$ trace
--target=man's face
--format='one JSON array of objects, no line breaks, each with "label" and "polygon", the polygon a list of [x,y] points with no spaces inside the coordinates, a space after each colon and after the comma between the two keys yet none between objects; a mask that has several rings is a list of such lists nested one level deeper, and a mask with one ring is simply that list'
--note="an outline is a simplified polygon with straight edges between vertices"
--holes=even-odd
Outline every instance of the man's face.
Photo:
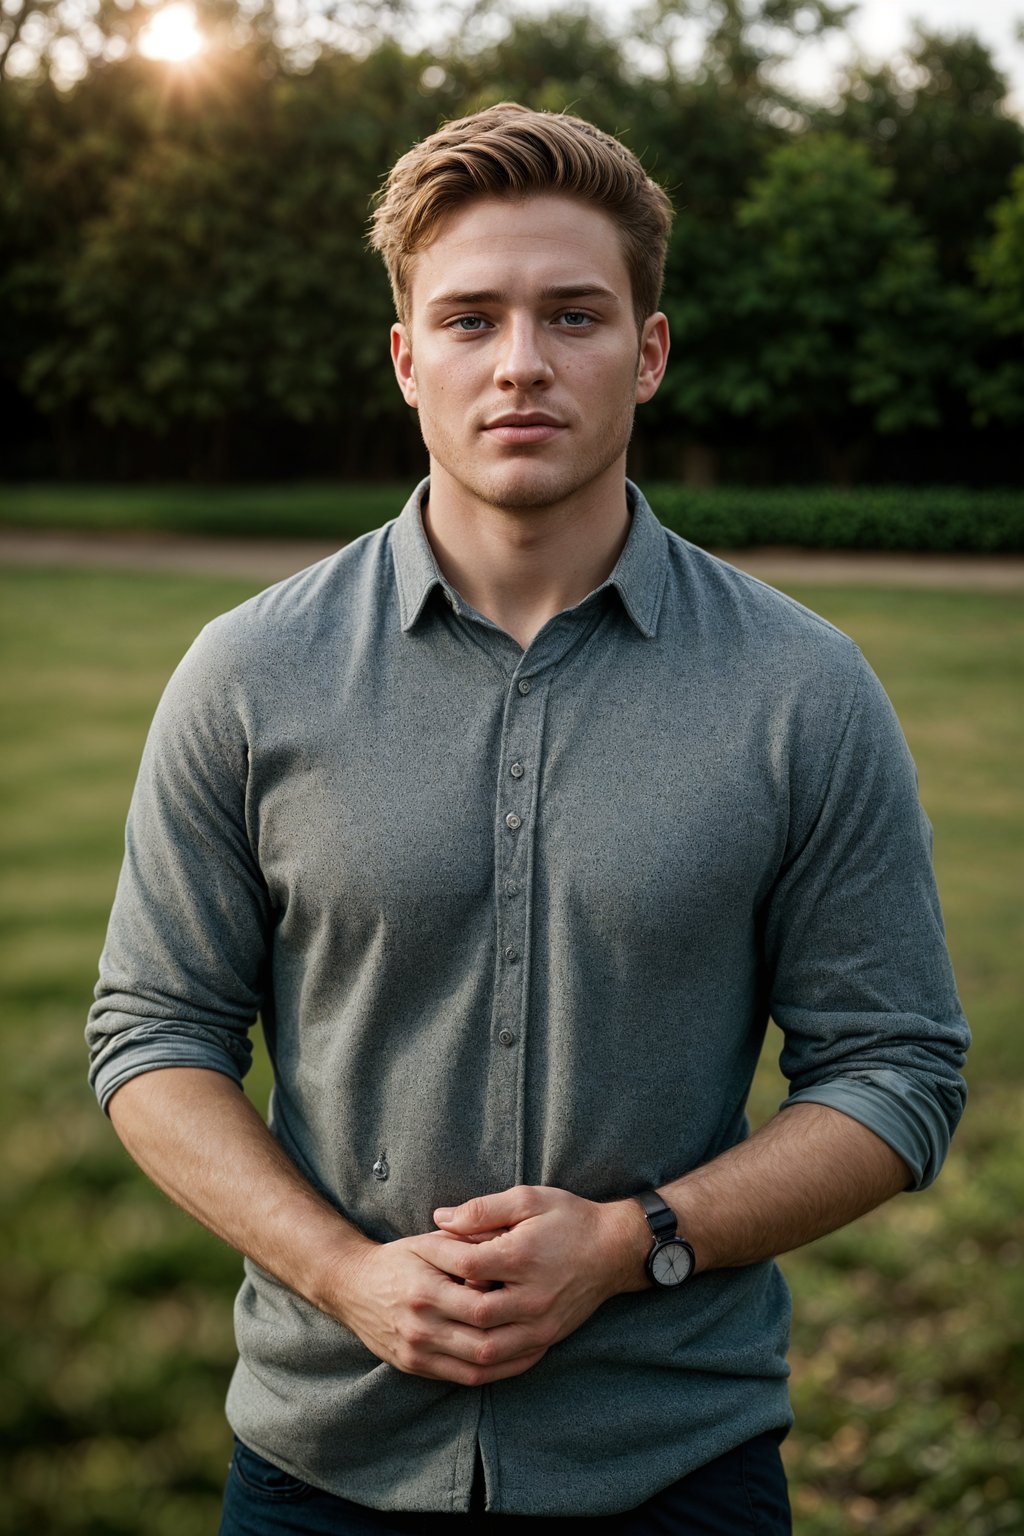
[{"label": "man's face", "polygon": [[571,197],[540,195],[517,201],[481,199],[457,211],[442,226],[438,237],[412,260],[409,322],[392,328],[392,356],[405,400],[418,410],[436,490],[511,510],[552,506],[605,478],[620,485],[635,405],[652,397],[663,374],[668,346],[667,323],[661,314],[649,318],[638,336],[628,274],[615,225],[603,211]]}]

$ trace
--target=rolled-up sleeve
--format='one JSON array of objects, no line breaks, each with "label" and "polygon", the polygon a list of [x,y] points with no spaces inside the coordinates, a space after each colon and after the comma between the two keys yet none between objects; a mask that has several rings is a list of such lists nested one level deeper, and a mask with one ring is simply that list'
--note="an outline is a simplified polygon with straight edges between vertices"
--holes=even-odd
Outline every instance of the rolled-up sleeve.
[{"label": "rolled-up sleeve", "polygon": [[829,1106],[863,1123],[890,1145],[909,1166],[913,1188],[927,1186],[938,1174],[966,1099],[962,1069],[969,1039],[949,960],[931,862],[931,828],[919,803],[914,765],[893,709],[877,679],[858,654],[837,744],[823,759],[824,775],[792,768],[790,844],[765,910],[765,949],[769,967],[771,1013],[786,1037],[779,1063],[792,1088],[783,1108],[806,1101]]},{"label": "rolled-up sleeve", "polygon": [[261,1004],[270,917],[269,901],[246,827],[247,739],[228,662],[212,626],[200,636],[173,676],[160,703],[147,740],[127,823],[125,855],[100,966],[100,975],[85,1034],[90,1052],[90,1081],[104,1109],[122,1083],[144,1072],[176,1065],[209,1068],[241,1081],[252,1057],[248,1035]]}]

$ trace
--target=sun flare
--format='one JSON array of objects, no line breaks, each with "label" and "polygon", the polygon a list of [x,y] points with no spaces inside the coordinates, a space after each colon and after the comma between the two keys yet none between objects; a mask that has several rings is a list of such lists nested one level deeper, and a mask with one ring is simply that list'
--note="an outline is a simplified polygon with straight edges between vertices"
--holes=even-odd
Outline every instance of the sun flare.
[{"label": "sun flare", "polygon": [[175,1],[161,8],[145,26],[139,36],[139,49],[146,57],[173,62],[183,62],[194,57],[205,47],[205,39],[198,27],[196,14],[191,5],[182,0]]}]

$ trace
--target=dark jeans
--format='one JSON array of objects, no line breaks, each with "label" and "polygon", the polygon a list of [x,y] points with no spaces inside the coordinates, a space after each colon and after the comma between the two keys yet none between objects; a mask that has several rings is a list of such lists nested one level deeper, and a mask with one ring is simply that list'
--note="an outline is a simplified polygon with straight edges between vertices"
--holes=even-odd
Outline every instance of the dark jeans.
[{"label": "dark jeans", "polygon": [[313,1488],[283,1472],[237,1441],[228,1477],[219,1536],[455,1536],[487,1531],[496,1536],[536,1536],[537,1527],[550,1527],[553,1536],[707,1536],[790,1536],[792,1527],[778,1435],[764,1433],[680,1480],[632,1512],[612,1516],[555,1518],[484,1514],[479,1467],[470,1514],[391,1513],[372,1510]]}]

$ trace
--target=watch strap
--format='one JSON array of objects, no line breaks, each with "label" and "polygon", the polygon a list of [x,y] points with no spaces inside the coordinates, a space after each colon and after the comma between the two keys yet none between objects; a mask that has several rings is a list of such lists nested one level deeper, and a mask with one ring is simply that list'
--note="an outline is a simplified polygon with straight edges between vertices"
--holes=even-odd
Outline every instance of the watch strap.
[{"label": "watch strap", "polygon": [[677,1234],[678,1223],[676,1215],[655,1190],[646,1190],[635,1196],[645,1212],[646,1220],[655,1242],[660,1242]]}]

